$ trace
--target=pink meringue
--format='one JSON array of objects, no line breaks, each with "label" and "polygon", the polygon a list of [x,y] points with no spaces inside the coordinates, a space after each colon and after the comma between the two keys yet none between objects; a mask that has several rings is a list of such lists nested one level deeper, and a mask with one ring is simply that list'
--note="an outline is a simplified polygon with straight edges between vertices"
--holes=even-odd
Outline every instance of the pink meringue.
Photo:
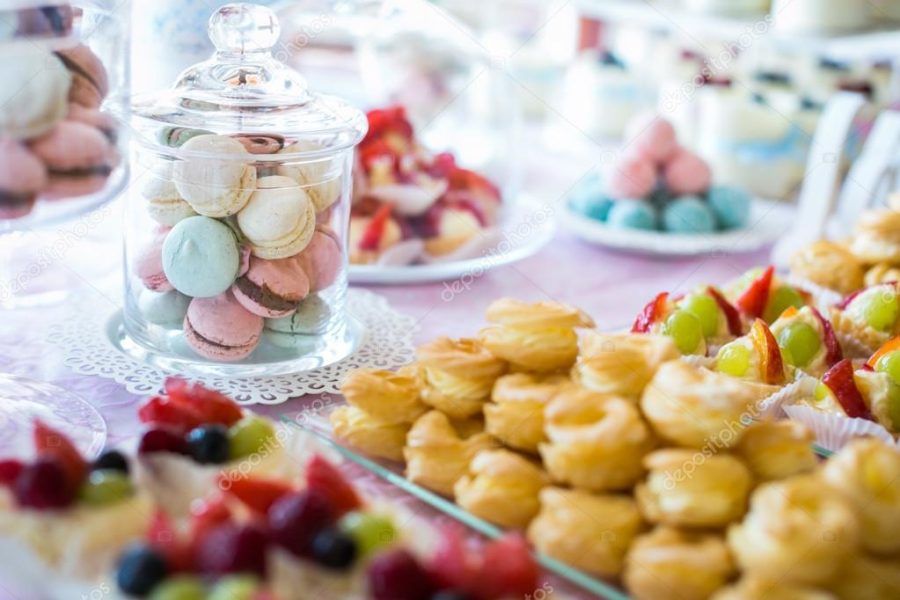
[{"label": "pink meringue", "polygon": [[707,163],[697,155],[683,148],[679,148],[664,168],[664,175],[666,187],[671,194],[676,196],[683,195],[704,193],[710,188],[712,176],[711,171]]},{"label": "pink meringue", "polygon": [[679,148],[676,132],[671,123],[661,116],[651,113],[645,113],[635,117],[629,122],[624,135],[624,146],[628,152],[643,157],[657,165],[663,165],[673,157]]},{"label": "pink meringue", "polygon": [[609,173],[606,193],[616,199],[643,199],[653,191],[657,181],[657,170],[652,162],[642,156],[626,156],[619,160]]}]

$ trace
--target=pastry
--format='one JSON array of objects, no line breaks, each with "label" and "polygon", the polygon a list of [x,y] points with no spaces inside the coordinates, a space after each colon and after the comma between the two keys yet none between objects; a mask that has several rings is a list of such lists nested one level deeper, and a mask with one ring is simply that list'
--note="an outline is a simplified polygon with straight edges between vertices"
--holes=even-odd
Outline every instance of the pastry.
[{"label": "pastry", "polygon": [[900,558],[895,556],[891,558],[878,558],[860,554],[852,558],[844,564],[830,589],[834,592],[839,600],[884,600],[900,597]]},{"label": "pastry", "polygon": [[820,377],[829,369],[843,359],[843,352],[830,321],[824,318],[817,309],[807,306],[798,310],[793,307],[786,310],[771,326],[771,333],[776,339],[786,363],[814,377]]},{"label": "pastry", "polygon": [[626,552],[641,528],[642,522],[635,502],[627,496],[613,495],[596,495],[581,491],[552,487],[547,487],[540,492],[540,512],[528,527],[528,538],[536,550],[585,572],[602,577],[616,577],[623,571]]},{"label": "pastry", "polygon": [[543,302],[530,304],[510,299],[501,299],[494,302],[487,310],[487,320],[493,325],[482,330],[480,337],[485,347],[494,355],[521,369],[542,372],[551,372],[571,367],[578,353],[576,328],[592,328],[594,324],[590,317],[578,309],[554,302]]},{"label": "pastry", "polygon": [[424,382],[421,397],[425,403],[455,418],[467,418],[481,413],[483,405],[489,400],[494,382],[506,371],[506,364],[494,355],[479,341],[472,339],[451,340],[450,338],[442,337],[420,347],[417,351],[417,358],[423,370]]},{"label": "pastry", "polygon": [[746,576],[735,584],[726,588],[723,588],[712,596],[710,600],[838,600],[837,597],[823,589],[817,589],[785,583],[782,579],[768,580],[756,577]]},{"label": "pastry", "polygon": [[807,427],[800,423],[788,420],[762,421],[751,424],[746,430],[734,451],[750,469],[756,481],[778,480],[813,471],[818,466],[818,459],[813,449],[814,435]]},{"label": "pastry", "polygon": [[495,382],[491,395],[491,402],[484,405],[485,427],[487,432],[506,445],[515,449],[537,454],[539,444],[545,440],[543,409],[559,388],[568,379],[559,375],[541,376],[523,373],[503,375]]},{"label": "pastry", "polygon": [[706,355],[710,348],[720,346],[743,334],[744,325],[738,310],[715,287],[709,286],[674,299],[666,292],[660,293],[641,310],[632,325],[632,333],[666,335],[672,339],[682,354]]},{"label": "pastry", "polygon": [[601,393],[618,395],[633,399],[639,398],[661,364],[678,357],[678,352],[670,337],[664,336],[624,334],[605,334],[589,331],[582,337],[580,354],[572,373],[572,378],[583,387]]},{"label": "pastry", "polygon": [[264,337],[269,341],[279,347],[293,348],[308,341],[315,344],[315,340],[307,340],[308,337],[320,334],[327,330],[332,314],[328,304],[317,294],[309,294],[299,305],[296,311],[289,316],[275,319],[266,319],[264,326]]},{"label": "pastry", "polygon": [[133,268],[136,275],[146,289],[158,292],[165,292],[173,290],[173,286],[166,276],[163,266],[162,249],[169,230],[165,228],[154,232],[150,242],[142,248],[134,260]]},{"label": "pastry", "polygon": [[231,287],[231,291],[238,302],[251,313],[267,318],[277,318],[289,316],[298,308],[301,302],[310,293],[310,282],[300,264],[295,260],[290,259],[266,260],[251,255],[249,262],[249,268],[245,274],[237,279]]},{"label": "pastry", "polygon": [[607,175],[607,182],[604,191],[613,198],[620,200],[624,199],[637,200],[643,199],[650,195],[656,186],[657,180],[657,167],[651,159],[635,154],[624,156],[615,164]]},{"label": "pastry", "polygon": [[728,454],[708,455],[690,450],[664,449],[652,453],[643,460],[649,472],[646,481],[637,485],[635,495],[643,517],[650,522],[673,526],[692,527],[721,527],[737,520],[744,514],[752,484],[752,476],[748,468],[737,458]]},{"label": "pastry", "polygon": [[673,200],[667,204],[663,210],[661,222],[663,230],[670,233],[694,235],[707,234],[714,232],[717,228],[716,218],[710,206],[695,195],[684,195]]},{"label": "pastry", "polygon": [[679,147],[675,129],[669,121],[654,113],[646,113],[637,116],[629,121],[623,138],[624,144],[630,151],[651,161],[654,165],[665,164],[677,151]]},{"label": "pastry", "polygon": [[700,157],[686,149],[678,148],[666,164],[663,173],[665,185],[669,192],[677,196],[704,193],[710,186],[712,177],[709,165]]},{"label": "pastry", "polygon": [[758,403],[779,389],[773,386],[743,381],[727,375],[679,361],[672,361],[661,365],[641,397],[641,409],[657,435],[676,445],[699,449],[710,447],[717,448],[730,448],[735,446],[746,428],[746,420],[751,416],[760,412]]},{"label": "pastry", "polygon": [[413,423],[429,409],[419,398],[422,379],[417,366],[413,365],[395,372],[375,369],[357,369],[349,373],[341,386],[341,391],[347,402],[386,423]]},{"label": "pastry", "polygon": [[384,253],[398,244],[403,238],[403,232],[396,220],[390,218],[390,205],[384,205],[372,216],[351,216],[349,235],[350,261],[353,264],[369,264],[377,262]]},{"label": "pastry", "polygon": [[863,285],[867,287],[874,286],[885,283],[900,281],[900,268],[887,263],[879,263],[869,268],[865,273],[862,283],[852,290],[844,292],[848,294],[863,287]]},{"label": "pastry", "polygon": [[275,259],[297,255],[309,245],[315,232],[316,221],[314,205],[304,191],[292,179],[281,176],[262,177],[256,182],[257,187],[237,216],[237,222],[253,253],[260,258]]},{"label": "pastry", "polygon": [[472,430],[472,423],[453,423],[445,414],[433,410],[420,417],[413,425],[408,434],[403,454],[406,461],[406,475],[408,479],[428,489],[450,497],[454,492],[454,485],[459,478],[466,474],[468,466],[474,456],[480,451],[493,448],[497,445],[487,433]]},{"label": "pastry", "polygon": [[68,95],[69,100],[87,108],[97,109],[109,93],[110,87],[107,71],[97,55],[86,45],[81,44],[57,51],[56,55],[71,73],[72,80]]},{"label": "pastry", "polygon": [[649,202],[642,200],[622,200],[616,202],[610,207],[607,219],[607,224],[614,229],[656,230],[658,226],[658,216],[656,210]]},{"label": "pastry", "polygon": [[723,287],[724,294],[749,321],[760,317],[767,323],[772,323],[789,307],[801,308],[806,305],[812,305],[812,298],[807,292],[786,283],[774,274],[774,267],[770,266],[764,269],[752,269],[734,281]]},{"label": "pastry", "polygon": [[465,244],[474,239],[487,228],[487,224],[480,214],[467,205],[461,204],[454,204],[448,203],[439,207],[433,207],[429,212],[433,215],[429,221],[431,236],[424,240],[425,253],[431,257],[440,257],[449,255],[462,248]]},{"label": "pastry", "polygon": [[540,508],[538,497],[540,490],[549,484],[549,479],[540,467],[522,456],[507,450],[481,450],[476,454],[468,466],[467,472],[454,483],[454,496],[458,505],[476,516],[503,527],[524,529],[537,514]]},{"label": "pastry", "polygon": [[631,597],[637,600],[653,600],[672,596],[681,600],[706,600],[718,589],[722,587],[734,572],[734,566],[723,537],[712,534],[688,532],[660,525],[650,533],[638,536],[628,551],[623,579]]},{"label": "pastry", "polygon": [[900,521],[900,451],[874,439],[852,441],[826,462],[822,472],[824,480],[854,507],[860,522],[862,546],[871,553],[888,556],[900,553],[900,539],[897,534],[897,525]]},{"label": "pastry", "polygon": [[189,138],[180,148],[186,158],[176,163],[173,169],[175,185],[182,198],[186,200],[199,215],[218,218],[236,214],[247,204],[257,185],[256,169],[245,161],[250,157],[241,143],[231,137],[218,135],[199,135]]},{"label": "pastry", "polygon": [[842,302],[831,309],[831,320],[839,340],[849,352],[864,358],[874,352],[896,334],[900,332],[900,300],[897,295],[900,283],[892,282],[870,287],[846,297]]},{"label": "pastry", "polygon": [[73,121],[62,121],[48,133],[31,141],[28,146],[32,154],[43,162],[49,175],[47,187],[43,190],[42,195],[50,199],[74,197],[90,194],[102,189],[113,170],[115,159],[113,147],[100,130],[85,124]]},{"label": "pastry", "polygon": [[549,441],[540,445],[540,451],[545,467],[555,481],[591,491],[628,490],[644,475],[643,458],[654,446],[654,436],[633,403],[620,397],[598,393],[573,385],[561,388],[544,410],[545,431]]},{"label": "pastry", "polygon": [[318,225],[308,245],[295,259],[300,265],[309,279],[311,292],[317,292],[328,288],[335,282],[342,271],[345,262],[341,242],[335,232],[326,226]]},{"label": "pastry", "polygon": [[182,199],[172,179],[173,162],[163,162],[148,172],[141,187],[141,194],[146,201],[147,212],[156,222],[166,226],[173,226],[183,219],[197,215],[190,205]]},{"label": "pastry", "polygon": [[752,202],[750,195],[740,187],[719,185],[711,187],[707,193],[707,201],[719,228],[725,230],[733,230],[746,228],[750,221]]},{"label": "pastry", "polygon": [[162,247],[162,262],[166,278],[180,292],[195,298],[207,298],[217,296],[227,291],[238,277],[241,259],[240,249],[234,232],[223,222],[204,216],[197,216],[182,220],[166,235]]},{"label": "pastry", "polygon": [[332,411],[329,418],[335,436],[357,449],[368,455],[399,462],[404,459],[404,448],[410,428],[409,423],[394,423],[386,422],[354,406],[341,406]]},{"label": "pastry", "polygon": [[849,294],[863,287],[864,271],[862,262],[849,250],[844,246],[835,242],[824,240],[820,240],[800,250],[792,256],[790,263],[791,273],[826,288],[832,289],[842,294]]},{"label": "pastry", "polygon": [[25,44],[15,48],[5,49],[5,58],[0,69],[0,75],[5,83],[4,90],[0,95],[0,133],[16,140],[27,140],[47,133],[66,116],[67,108],[67,97],[71,84],[71,75],[59,58],[42,47]]},{"label": "pastry", "polygon": [[[342,189],[342,181],[340,177],[340,164],[332,159],[321,159],[319,160],[298,164],[284,163],[277,168],[277,174],[290,177],[302,186],[314,205],[317,213],[322,213],[335,203],[340,197]],[[315,151],[319,148],[315,143],[300,141],[283,148],[278,154],[306,153]]]},{"label": "pastry", "polygon": [[856,550],[859,539],[859,526],[853,510],[847,502],[835,494],[828,492],[821,479],[813,475],[804,475],[782,481],[763,484],[752,494],[749,511],[742,522],[729,528],[728,539],[730,549],[738,564],[744,572],[786,585],[791,584],[816,586],[826,584],[838,575],[839,569]]},{"label": "pastry", "polygon": [[[715,360],[715,370],[745,381],[771,386],[783,386],[793,378],[791,365],[785,359],[779,341],[762,319],[757,319],[753,324],[748,334],[725,345],[719,350]],[[810,366],[815,358],[822,358],[818,367],[825,368],[829,362],[837,357],[839,350],[831,336],[827,331],[824,318],[820,323],[813,312],[802,315],[790,313],[787,319],[782,322],[781,338],[784,347],[796,353],[790,360]],[[831,343],[821,342],[815,353],[810,357],[813,340],[793,335],[801,329],[807,334],[812,333],[830,339]],[[802,323],[809,329],[799,325],[791,328],[791,323]]]},{"label": "pastry", "polygon": [[176,291],[156,292],[149,289],[141,290],[138,300],[138,307],[142,316],[150,323],[176,329],[181,327],[191,300],[190,298]]},{"label": "pastry", "polygon": [[0,219],[12,219],[24,217],[31,212],[40,191],[46,187],[48,176],[46,168],[41,161],[32,154],[22,145],[11,138],[3,136],[0,140],[0,153],[4,158],[0,165]]},{"label": "pastry", "polygon": [[900,227],[900,212],[890,209],[864,211],[860,216],[856,225],[855,234],[850,244],[850,251],[863,262],[872,263],[886,262],[895,264],[900,262],[900,236],[897,232]]},{"label": "pastry", "polygon": [[217,296],[209,298],[194,298],[189,305],[183,324],[184,337],[192,349],[200,355],[211,360],[227,362],[239,361],[249,356],[256,348],[259,342],[263,327],[263,318],[248,311],[237,301],[230,290]]}]

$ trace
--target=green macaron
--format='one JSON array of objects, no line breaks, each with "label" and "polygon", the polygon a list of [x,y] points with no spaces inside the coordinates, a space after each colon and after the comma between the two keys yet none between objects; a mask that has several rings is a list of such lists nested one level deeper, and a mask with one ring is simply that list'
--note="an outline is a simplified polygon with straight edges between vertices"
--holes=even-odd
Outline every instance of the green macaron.
[{"label": "green macaron", "polygon": [[228,290],[237,277],[240,266],[240,251],[238,242],[233,230],[219,220],[203,216],[195,216],[183,220],[177,223],[165,238],[162,249],[163,268],[167,279],[178,291],[188,296],[198,298],[214,297]]}]

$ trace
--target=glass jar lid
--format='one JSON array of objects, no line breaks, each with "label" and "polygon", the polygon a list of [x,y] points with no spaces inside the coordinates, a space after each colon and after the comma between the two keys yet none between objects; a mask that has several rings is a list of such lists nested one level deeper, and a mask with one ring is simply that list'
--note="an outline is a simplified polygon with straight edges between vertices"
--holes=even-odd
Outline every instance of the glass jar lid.
[{"label": "glass jar lid", "polygon": [[196,130],[223,135],[261,135],[278,136],[288,142],[301,142],[304,158],[324,155],[355,146],[365,134],[367,127],[365,114],[338,98],[311,92],[302,76],[275,57],[292,49],[289,45],[279,46],[280,24],[273,11],[264,6],[247,3],[222,5],[209,19],[208,34],[216,49],[212,57],[185,70],[169,90],[135,96],[132,102],[132,121],[138,142],[166,154],[175,154],[173,130]]}]

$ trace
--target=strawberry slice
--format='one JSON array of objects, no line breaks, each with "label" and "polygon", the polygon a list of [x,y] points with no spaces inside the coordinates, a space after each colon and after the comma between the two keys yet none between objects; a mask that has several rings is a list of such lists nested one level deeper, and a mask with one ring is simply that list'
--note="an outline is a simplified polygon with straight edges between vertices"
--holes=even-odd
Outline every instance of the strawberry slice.
[{"label": "strawberry slice", "polygon": [[191,567],[191,558],[190,549],[179,537],[178,532],[172,520],[164,511],[158,509],[151,519],[145,539],[158,551],[162,554],[169,569],[173,571],[189,571]]},{"label": "strawberry slice", "polygon": [[873,371],[876,367],[878,362],[886,355],[895,351],[900,350],[900,336],[891,339],[880,347],[866,362],[866,366],[870,367]]},{"label": "strawberry slice", "polygon": [[366,172],[370,172],[375,163],[381,161],[390,162],[391,170],[396,171],[399,165],[398,158],[390,147],[383,141],[379,139],[375,139],[360,147],[359,153],[360,161]]},{"label": "strawberry slice", "polygon": [[189,542],[183,545],[188,567],[196,568],[196,558],[198,554],[198,550],[209,533],[224,524],[232,521],[232,514],[224,500],[220,495],[202,500],[192,505],[189,536]]},{"label": "strawberry slice", "polygon": [[329,499],[332,510],[337,517],[362,507],[363,503],[352,486],[346,480],[336,467],[319,455],[314,455],[309,461],[307,465],[306,477],[308,489],[320,492]]},{"label": "strawberry slice", "polygon": [[25,467],[24,463],[22,461],[14,459],[7,459],[5,460],[0,460],[0,486],[10,486],[14,483]]},{"label": "strawberry slice", "polygon": [[832,325],[816,308],[810,306],[810,309],[822,328],[823,334],[823,340],[826,350],[826,363],[829,368],[840,362],[843,358],[843,354],[842,349],[838,341]]},{"label": "strawberry slice", "polygon": [[474,595],[482,583],[479,578],[482,567],[481,559],[467,548],[463,532],[458,525],[451,524],[443,528],[440,540],[428,566],[432,578],[440,588],[457,590]]},{"label": "strawberry slice", "polygon": [[774,266],[769,266],[760,277],[753,281],[742,295],[738,299],[736,303],[738,308],[745,314],[753,318],[760,318],[764,313],[771,289],[774,273]]},{"label": "strawberry slice", "polygon": [[842,359],[823,376],[822,381],[834,394],[837,400],[847,415],[852,418],[860,418],[872,421],[875,420],[855,383],[853,365],[851,359]]},{"label": "strawberry slice", "polygon": [[734,336],[741,336],[743,333],[743,327],[739,311],[717,290],[711,286],[706,288],[706,293],[713,298],[725,316],[730,334]]},{"label": "strawberry slice", "polygon": [[239,478],[231,479],[226,474],[219,478],[218,486],[227,494],[236,498],[249,508],[259,515],[266,515],[270,507],[280,498],[294,491],[290,485],[282,481],[261,478],[257,477],[251,478]]},{"label": "strawberry slice", "polygon": [[66,472],[66,481],[72,493],[78,489],[86,477],[88,470],[88,464],[77,449],[65,435],[47,425],[40,420],[35,420],[33,435],[36,452],[38,456],[51,456],[57,459]]},{"label": "strawberry slice", "polygon": [[203,417],[191,405],[178,404],[166,396],[154,396],[138,409],[139,420],[143,423],[164,425],[184,433],[204,423]]},{"label": "strawberry slice", "polygon": [[537,590],[539,585],[540,569],[531,554],[526,540],[519,534],[510,534],[489,543],[484,550],[481,574],[478,579],[481,589],[478,594],[479,600],[496,600],[502,598],[527,598]]},{"label": "strawberry slice", "polygon": [[762,319],[756,319],[753,324],[750,335],[755,349],[760,358],[760,372],[762,380],[769,384],[779,384],[784,382],[785,378],[783,358],[776,339],[767,325]]},{"label": "strawberry slice", "polygon": [[669,295],[668,292],[662,292],[644,307],[641,312],[634,321],[631,331],[633,333],[648,333],[654,324],[660,320],[664,314]]},{"label": "strawberry slice", "polygon": [[205,387],[198,383],[191,384],[181,378],[171,377],[165,381],[165,391],[170,400],[179,405],[190,408],[199,413],[204,423],[211,424],[221,424],[229,427],[238,421],[243,417],[243,413],[239,405],[230,398],[222,393]]},{"label": "strawberry slice", "polygon": [[392,205],[387,203],[381,205],[371,219],[362,236],[358,244],[360,251],[379,251],[383,234],[388,221],[391,215]]}]

